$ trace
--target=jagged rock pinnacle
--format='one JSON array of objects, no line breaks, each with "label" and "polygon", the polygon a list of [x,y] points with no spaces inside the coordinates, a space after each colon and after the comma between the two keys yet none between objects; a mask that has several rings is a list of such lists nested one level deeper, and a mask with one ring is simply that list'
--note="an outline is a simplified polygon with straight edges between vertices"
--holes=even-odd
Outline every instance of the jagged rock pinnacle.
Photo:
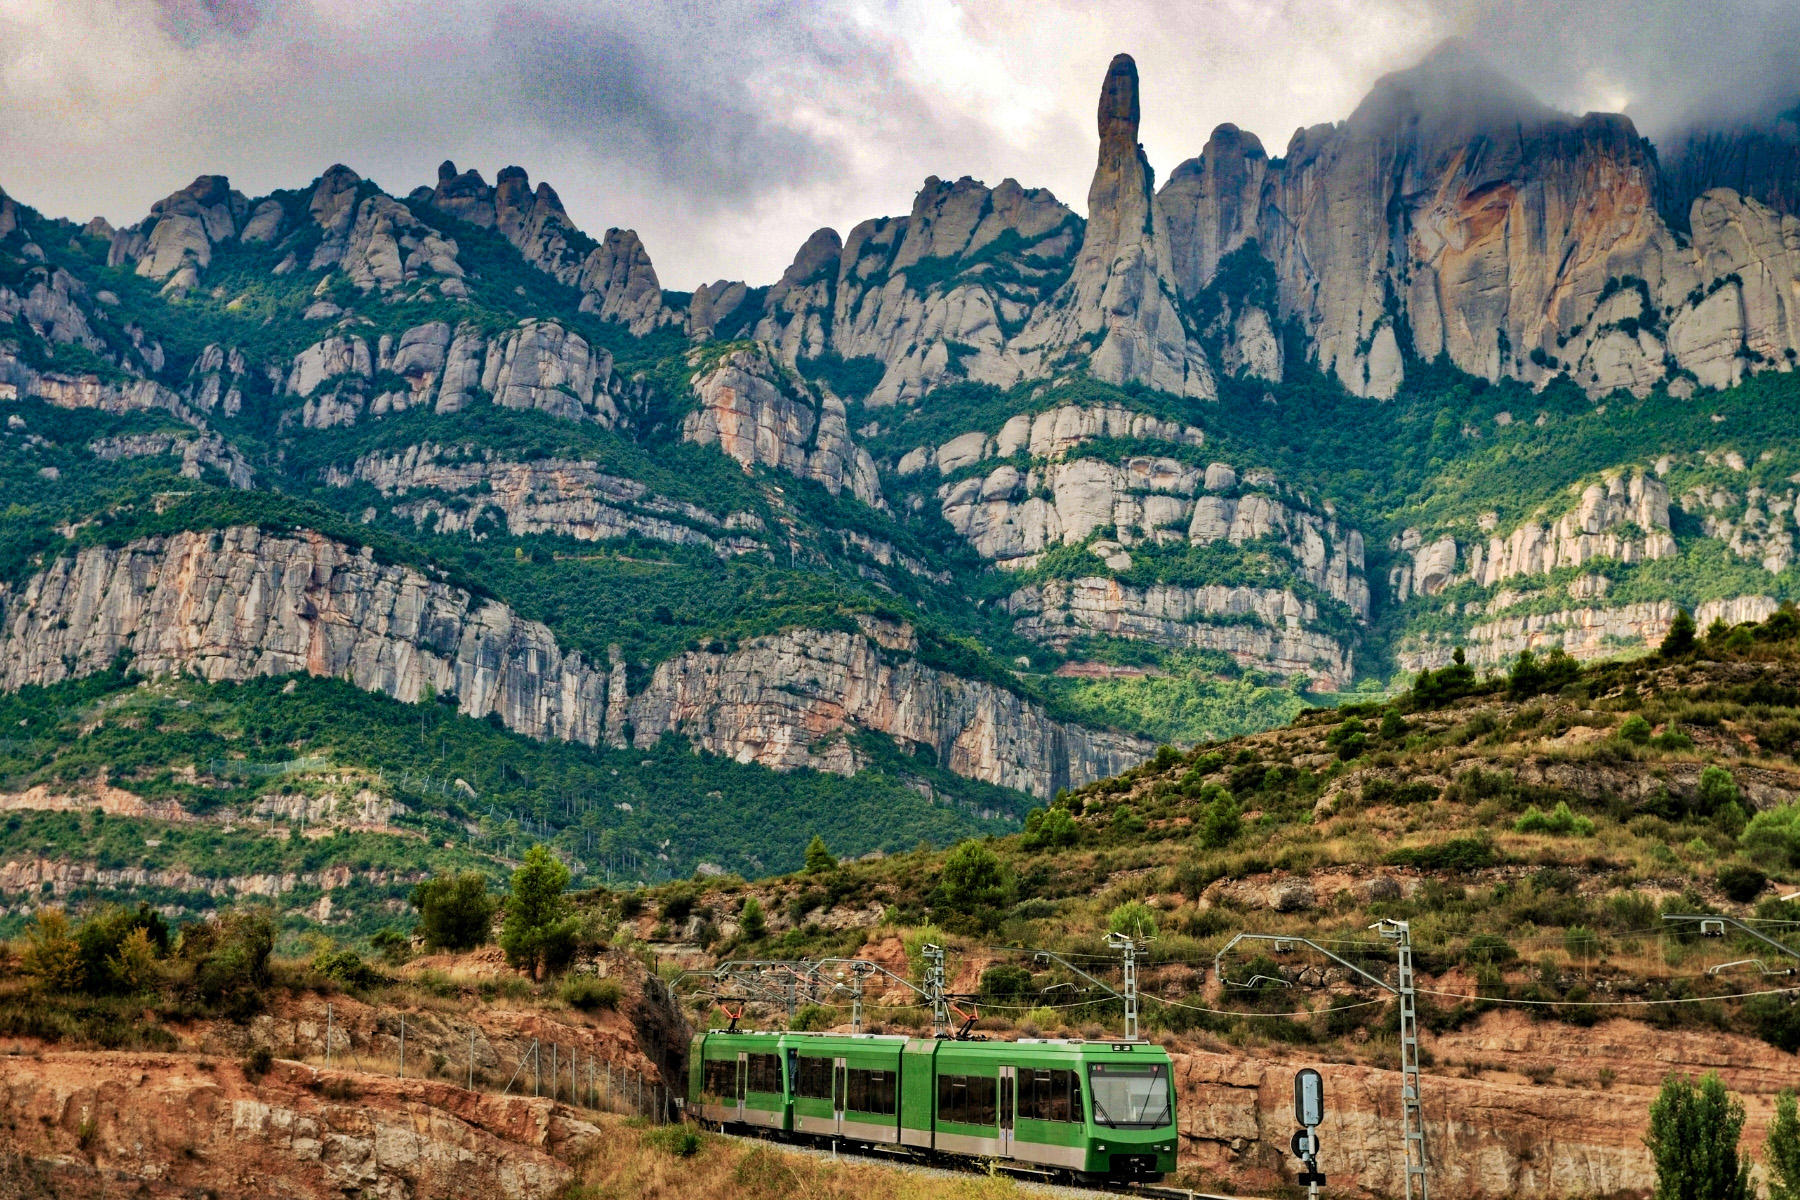
[{"label": "jagged rock pinnacle", "polygon": [[1120,53],[1111,60],[1101,91],[1098,108],[1098,130],[1104,149],[1109,143],[1120,142],[1129,147],[1136,147],[1140,116],[1139,85],[1138,74],[1134,59],[1128,54]]}]

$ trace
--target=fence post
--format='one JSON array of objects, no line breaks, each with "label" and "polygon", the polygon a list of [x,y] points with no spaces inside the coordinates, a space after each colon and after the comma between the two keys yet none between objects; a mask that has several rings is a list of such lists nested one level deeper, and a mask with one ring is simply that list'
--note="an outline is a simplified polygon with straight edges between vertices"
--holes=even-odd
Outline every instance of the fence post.
[{"label": "fence post", "polygon": [[534,1098],[541,1096],[541,1042],[534,1040],[533,1052],[534,1066]]}]

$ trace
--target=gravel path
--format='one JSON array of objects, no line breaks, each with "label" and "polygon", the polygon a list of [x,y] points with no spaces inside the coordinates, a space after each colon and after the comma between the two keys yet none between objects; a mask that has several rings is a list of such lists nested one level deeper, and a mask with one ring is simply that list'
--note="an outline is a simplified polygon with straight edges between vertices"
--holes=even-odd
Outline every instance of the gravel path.
[{"label": "gravel path", "polygon": [[[949,1180],[966,1177],[979,1172],[977,1168],[959,1169],[929,1164],[879,1153],[833,1152],[829,1149],[803,1143],[780,1141],[723,1133],[728,1138],[805,1156],[873,1164],[896,1170]],[[1134,1195],[1185,1200],[1238,1200],[1236,1198],[1161,1186],[1123,1187],[1115,1189],[1098,1189],[1049,1182],[1029,1176],[1002,1172],[1014,1180],[1020,1190],[1029,1194],[1061,1198],[1065,1200],[1091,1200],[1122,1195]]]}]

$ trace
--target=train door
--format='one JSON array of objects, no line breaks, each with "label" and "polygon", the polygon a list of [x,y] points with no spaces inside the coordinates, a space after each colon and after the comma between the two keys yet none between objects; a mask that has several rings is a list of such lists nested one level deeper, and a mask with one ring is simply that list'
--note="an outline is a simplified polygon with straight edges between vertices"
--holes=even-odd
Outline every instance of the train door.
[{"label": "train door", "polygon": [[843,1134],[847,1092],[847,1059],[840,1057],[834,1059],[833,1086],[834,1133]]},{"label": "train door", "polygon": [[740,1123],[744,1120],[747,1083],[747,1052],[740,1052],[737,1056],[737,1064],[735,1104],[736,1115],[735,1120]]},{"label": "train door", "polygon": [[998,1102],[999,1154],[1009,1157],[1013,1155],[1014,1120],[1016,1108],[1017,1081],[1015,1066],[999,1066]]}]

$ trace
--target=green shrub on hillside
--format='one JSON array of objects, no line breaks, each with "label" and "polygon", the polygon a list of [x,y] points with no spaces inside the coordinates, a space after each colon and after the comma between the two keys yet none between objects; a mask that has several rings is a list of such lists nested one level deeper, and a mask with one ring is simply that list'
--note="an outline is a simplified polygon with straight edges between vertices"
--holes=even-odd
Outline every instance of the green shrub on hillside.
[{"label": "green shrub on hillside", "polygon": [[441,873],[415,887],[410,899],[420,914],[419,929],[428,947],[460,951],[476,947],[488,941],[497,900],[488,894],[486,878],[476,871],[453,875]]}]

